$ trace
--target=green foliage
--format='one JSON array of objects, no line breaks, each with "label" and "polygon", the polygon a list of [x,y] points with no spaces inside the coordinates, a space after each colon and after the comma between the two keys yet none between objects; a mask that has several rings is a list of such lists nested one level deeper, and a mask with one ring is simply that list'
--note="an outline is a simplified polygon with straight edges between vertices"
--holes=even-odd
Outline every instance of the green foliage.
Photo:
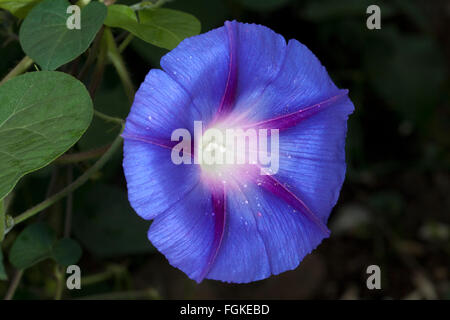
[{"label": "green foliage", "polygon": [[12,265],[18,269],[21,270],[28,268],[45,259],[51,258],[61,265],[66,266],[78,262],[82,252],[78,243],[71,239],[65,238],[57,241],[55,232],[47,225],[43,223],[37,223],[28,226],[21,232],[13,244],[9,255],[9,259]]},{"label": "green foliage", "polygon": [[174,10],[161,8],[140,10],[136,12],[129,7],[124,5],[112,5],[108,7],[108,14],[104,24],[111,27],[116,27],[124,29],[147,42],[162,48],[171,49],[175,47],[185,38],[198,34],[201,28],[200,23],[194,16],[186,13]]},{"label": "green foliage", "polygon": [[54,246],[52,252],[52,256],[55,261],[59,264],[63,266],[67,266],[72,265],[77,263],[81,257],[82,253],[82,249],[78,243],[72,239],[68,238],[63,238],[58,241]]},{"label": "green foliage", "polygon": [[71,16],[65,12],[70,4],[67,0],[46,0],[34,7],[25,19],[21,27],[19,35],[20,42],[25,53],[38,63],[43,70],[54,70],[66,63],[71,61],[87,50],[103,23],[107,11],[104,4],[97,2],[91,2],[81,10],[80,29],[69,29],[66,24],[67,19]]},{"label": "green foliage", "polygon": [[90,252],[99,257],[105,258],[110,257],[150,252],[155,251],[146,237],[149,223],[139,218],[130,206],[128,202],[126,193],[120,188],[98,183],[91,188],[86,196],[82,198],[78,198],[78,202],[83,204],[83,210],[77,209],[74,218],[74,234]]},{"label": "green foliage", "polygon": [[[5,75],[0,84],[0,206],[8,194],[8,214],[0,210],[0,242],[3,248],[9,251],[9,261],[14,269],[25,270],[48,258],[61,266],[77,264],[83,252],[77,241],[68,238],[58,239],[57,233],[44,222],[29,224],[17,235],[15,230],[19,224],[46,209],[52,226],[62,226],[61,207],[51,206],[90,180],[110,180],[116,178],[122,155],[117,151],[121,145],[120,133],[135,91],[132,76],[138,79],[139,75],[128,71],[122,53],[134,36],[145,45],[162,52],[175,47],[184,39],[200,32],[200,23],[193,15],[172,9],[161,8],[167,1],[126,2],[132,6],[118,5],[104,6],[103,1],[33,0],[0,0],[0,9],[7,10],[20,20],[5,12],[0,12],[0,39],[5,45],[0,48],[0,73]],[[66,225],[73,225],[74,234],[94,256],[105,258],[144,253],[150,253],[155,251],[146,236],[150,223],[140,219],[130,207],[124,188],[98,183],[86,185],[74,198],[82,201],[67,202],[75,211],[73,222],[66,220]],[[71,29],[69,25],[77,12],[67,13],[68,7],[74,4],[81,6],[80,29]],[[27,272],[28,280],[33,279],[33,272],[41,277],[52,264],[41,264]],[[6,280],[7,276],[3,262],[3,253],[0,249],[0,280]],[[44,168],[70,149],[70,153],[54,165]],[[120,29],[120,34],[113,33],[109,26],[130,31],[129,37]],[[23,179],[17,190],[11,192],[21,178],[39,169],[40,171]],[[38,72],[24,73],[32,66],[33,61]],[[95,102],[97,119],[92,122],[94,112],[92,98]],[[21,60],[13,69],[12,63]],[[57,291],[55,297],[61,296],[61,291]],[[69,171],[66,166],[73,162]],[[61,72],[53,71],[61,67]],[[82,54],[90,48],[87,55]]]},{"label": "green foliage", "polygon": [[2,146],[0,154],[0,199],[4,198],[23,175],[38,169],[48,164],[70,148],[83,134],[91,122],[93,111],[91,98],[83,84],[69,75],[59,72],[43,71],[28,73],[17,77],[0,86],[0,95],[2,99],[2,105],[0,111],[0,145]]},{"label": "green foliage", "polygon": [[23,19],[33,7],[43,0],[0,0],[0,8],[10,11],[13,14],[19,18]]},{"label": "green foliage", "polygon": [[56,240],[56,236],[51,228],[45,224],[41,223],[38,223],[27,226],[18,236],[10,250],[9,259],[13,266],[21,270],[32,266],[37,263],[50,257],[51,255],[52,248]]}]

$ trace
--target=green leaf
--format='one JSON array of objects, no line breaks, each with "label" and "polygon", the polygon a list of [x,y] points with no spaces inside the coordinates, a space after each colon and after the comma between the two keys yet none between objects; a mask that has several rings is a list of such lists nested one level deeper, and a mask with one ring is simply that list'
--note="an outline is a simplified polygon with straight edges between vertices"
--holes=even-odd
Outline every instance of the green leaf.
[{"label": "green leaf", "polygon": [[43,0],[0,0],[0,8],[10,11],[12,14],[19,18],[23,19],[33,7]]},{"label": "green leaf", "polygon": [[22,176],[45,166],[69,149],[82,135],[88,127],[92,119],[93,113],[92,101],[84,85],[70,75],[58,72],[43,71],[29,73],[13,78],[0,86],[1,107],[0,112],[0,199],[4,198],[12,189]]},{"label": "green leaf", "polygon": [[[9,256],[10,261],[14,266],[20,270],[28,268],[43,260],[50,258],[54,259],[59,265],[66,266],[74,264],[78,262],[82,254],[81,248],[76,241],[68,238],[64,238],[57,241],[55,233],[48,225],[41,223],[37,223],[28,226],[21,232],[13,244]],[[1,276],[1,268],[0,270],[0,278]]]},{"label": "green leaf", "polygon": [[91,2],[85,7],[81,9],[80,29],[69,29],[66,24],[71,14],[65,13],[70,3],[66,0],[46,0],[41,3],[32,9],[22,24],[19,34],[19,39],[22,47],[26,54],[39,64],[43,70],[55,70],[60,66],[71,61],[88,49],[102,25],[107,13],[106,6],[99,2]]},{"label": "green leaf", "polygon": [[82,250],[79,244],[75,240],[67,238],[63,238],[58,241],[55,245],[52,252],[52,258],[59,264],[63,266],[67,266],[72,265],[77,263],[81,257],[82,253]]},{"label": "green leaf", "polygon": [[0,281],[3,281],[8,279],[4,266],[3,261],[3,253],[0,246]]},{"label": "green leaf", "polygon": [[150,252],[155,250],[147,238],[147,234],[149,226],[149,222],[142,219],[133,211],[128,202],[126,191],[116,187],[97,183],[89,189],[85,189],[86,194],[82,198],[79,193],[75,195],[76,199],[75,203],[84,204],[79,208],[75,208],[73,227],[74,234],[80,240],[84,247],[96,256],[104,258]]},{"label": "green leaf", "polygon": [[174,48],[185,38],[199,34],[201,28],[200,23],[194,16],[180,11],[162,8],[140,10],[135,12],[129,7],[125,5],[112,5],[108,7],[108,14],[104,23],[108,26],[113,27],[118,27],[126,30],[143,40],[159,47],[165,48],[170,50]]},{"label": "green leaf", "polygon": [[56,240],[55,234],[50,227],[42,223],[37,223],[28,226],[21,232],[13,244],[9,255],[9,259],[12,265],[18,269],[21,270],[28,268],[41,261],[51,256],[53,244]]}]

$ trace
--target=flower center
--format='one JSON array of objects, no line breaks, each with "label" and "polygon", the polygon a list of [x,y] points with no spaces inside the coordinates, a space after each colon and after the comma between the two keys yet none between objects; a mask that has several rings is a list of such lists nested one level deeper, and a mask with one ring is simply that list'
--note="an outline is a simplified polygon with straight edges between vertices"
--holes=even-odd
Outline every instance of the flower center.
[{"label": "flower center", "polygon": [[209,175],[212,175],[217,178],[222,176],[225,173],[227,166],[229,170],[229,164],[230,160],[234,155],[234,150],[227,145],[223,135],[223,131],[215,128],[211,128],[205,132],[206,133],[202,136],[201,147],[201,155],[202,160],[200,164],[201,167],[204,172]]}]

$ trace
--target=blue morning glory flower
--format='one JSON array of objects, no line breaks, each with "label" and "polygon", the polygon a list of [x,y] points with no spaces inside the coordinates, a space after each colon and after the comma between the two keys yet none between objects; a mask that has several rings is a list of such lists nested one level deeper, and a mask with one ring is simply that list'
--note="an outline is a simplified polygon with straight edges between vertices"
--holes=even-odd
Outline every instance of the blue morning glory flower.
[{"label": "blue morning glory flower", "polygon": [[[346,91],[336,87],[319,61],[309,49],[296,40],[285,41],[282,36],[263,26],[233,22],[204,34],[186,39],[161,59],[162,70],[152,68],[138,90],[124,129],[124,167],[130,204],[142,218],[154,220],[148,233],[149,241],[176,267],[198,282],[206,278],[238,283],[256,281],[297,267],[304,257],[319,245],[330,234],[326,225],[331,210],[337,201],[345,175],[345,142],[347,117],[354,109]],[[255,145],[244,144],[244,149],[229,149],[229,144],[218,138],[229,129],[256,130],[259,139]],[[277,151],[272,160],[278,164],[268,171],[257,161],[245,161],[261,150],[266,156],[269,149]],[[216,156],[232,154],[231,163],[198,161],[209,152]],[[206,139],[206,133],[213,129],[217,135]],[[235,158],[243,153],[245,162],[240,164]]]}]

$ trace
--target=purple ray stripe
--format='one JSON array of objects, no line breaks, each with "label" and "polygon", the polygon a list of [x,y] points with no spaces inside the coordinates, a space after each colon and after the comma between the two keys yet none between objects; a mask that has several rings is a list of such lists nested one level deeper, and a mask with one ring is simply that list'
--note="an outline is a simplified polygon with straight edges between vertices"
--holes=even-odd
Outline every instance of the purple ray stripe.
[{"label": "purple ray stripe", "polygon": [[294,112],[284,115],[259,122],[247,125],[245,125],[242,129],[254,128],[257,129],[261,128],[264,129],[276,129],[283,130],[288,129],[296,125],[302,121],[307,119],[324,109],[331,106],[335,103],[346,97],[348,93],[348,89],[341,89],[337,94],[323,101]]},{"label": "purple ray stripe", "polygon": [[171,150],[178,142],[176,141],[169,141],[158,139],[140,136],[136,135],[132,135],[123,133],[121,136],[125,139],[142,142],[154,145]]},{"label": "purple ray stripe", "polygon": [[237,45],[236,40],[237,26],[236,22],[232,22],[226,21],[225,25],[227,32],[228,37],[230,54],[229,57],[229,67],[227,80],[225,90],[223,95],[217,112],[216,117],[217,118],[222,115],[228,113],[232,109],[236,93],[237,85],[237,52]]},{"label": "purple ray stripe", "polygon": [[[120,135],[125,139],[147,143],[167,149],[171,150],[180,142],[176,141],[173,141],[158,139],[151,138],[134,135],[124,134]],[[195,158],[194,141],[192,141],[191,144],[191,151],[190,153],[187,151],[183,149],[183,152],[185,152],[191,156],[193,158]]]},{"label": "purple ray stripe", "polygon": [[256,180],[257,184],[270,192],[281,199],[282,199],[290,205],[295,209],[299,211],[307,217],[311,221],[327,236],[331,233],[330,232],[326,225],[312,212],[306,204],[286,187],[274,177],[270,175],[260,175]]},{"label": "purple ray stripe", "polygon": [[212,197],[211,197],[213,206],[214,218],[215,223],[214,228],[214,235],[213,242],[211,246],[211,251],[207,263],[204,268],[197,281],[200,282],[206,277],[210,270],[214,262],[222,243],[223,238],[225,229],[226,217],[225,188],[222,184],[218,184],[212,187]]}]

